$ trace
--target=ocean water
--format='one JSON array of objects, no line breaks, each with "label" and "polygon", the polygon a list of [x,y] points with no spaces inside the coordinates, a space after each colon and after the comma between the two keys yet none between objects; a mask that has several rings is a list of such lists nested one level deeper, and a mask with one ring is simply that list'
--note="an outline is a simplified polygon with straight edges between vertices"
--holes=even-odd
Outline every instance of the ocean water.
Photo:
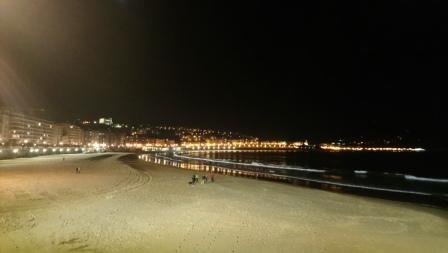
[{"label": "ocean water", "polygon": [[446,152],[391,153],[371,152],[334,152],[306,151],[292,152],[284,151],[268,152],[264,151],[222,152],[205,151],[166,155],[158,155],[161,157],[184,164],[217,166],[242,171],[253,171],[283,177],[287,177],[289,181],[300,182],[305,185],[329,190],[368,195],[385,198],[408,200],[444,206],[448,206],[448,167],[445,159],[448,155]]},{"label": "ocean water", "polygon": [[401,153],[383,152],[319,152],[321,151],[293,152],[284,151],[268,152],[263,151],[259,152],[200,152],[190,153],[191,156],[201,157],[205,158],[227,160],[244,163],[255,163],[297,167],[325,170],[341,173],[350,173],[356,171],[363,171],[380,173],[403,174],[432,178],[448,178],[448,152],[405,152]]}]

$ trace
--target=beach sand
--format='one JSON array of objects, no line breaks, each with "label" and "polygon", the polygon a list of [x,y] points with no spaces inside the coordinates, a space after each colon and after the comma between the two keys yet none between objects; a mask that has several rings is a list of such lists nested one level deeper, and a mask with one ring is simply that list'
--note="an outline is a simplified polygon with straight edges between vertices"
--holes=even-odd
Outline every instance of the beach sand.
[{"label": "beach sand", "polygon": [[[448,211],[419,205],[357,196],[252,179],[218,175],[215,183],[188,185],[194,172],[175,168],[151,164],[138,160],[129,160],[125,163],[118,158],[124,154],[94,154],[60,155],[0,161],[0,252],[231,252],[407,252],[448,252]],[[75,174],[75,167],[81,167],[81,174]]]}]

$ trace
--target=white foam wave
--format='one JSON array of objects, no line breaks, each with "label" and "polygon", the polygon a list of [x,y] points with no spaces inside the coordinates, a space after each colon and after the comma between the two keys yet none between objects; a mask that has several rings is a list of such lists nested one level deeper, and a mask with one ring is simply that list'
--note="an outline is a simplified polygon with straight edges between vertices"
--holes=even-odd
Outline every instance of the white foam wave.
[{"label": "white foam wave", "polygon": [[300,167],[285,166],[279,165],[271,165],[260,163],[253,162],[251,163],[247,163],[235,162],[226,160],[212,159],[193,157],[179,155],[175,153],[174,156],[180,158],[202,161],[212,162],[216,162],[226,164],[236,165],[247,166],[252,166],[264,168],[265,168],[292,170],[310,172],[318,173],[322,173],[326,172],[326,170],[314,169],[308,169]]},{"label": "white foam wave", "polygon": [[354,173],[357,174],[367,174],[367,171],[363,170],[355,170]]},{"label": "white foam wave", "polygon": [[448,179],[440,179],[432,178],[418,177],[411,175],[404,175],[405,179],[409,180],[418,181],[434,182],[439,183],[448,183]]},{"label": "white foam wave", "polygon": [[298,179],[304,181],[319,183],[327,184],[330,185],[346,187],[351,188],[362,189],[380,191],[396,193],[411,194],[418,195],[431,196],[432,194],[424,192],[405,190],[393,189],[389,188],[385,188],[370,186],[357,185],[353,184],[346,183],[342,183],[330,181],[325,180],[313,179],[298,177],[287,176],[281,175],[273,175],[286,178]]},{"label": "white foam wave", "polygon": [[[304,181],[319,183],[331,185],[351,188],[360,189],[380,191],[396,193],[409,194],[428,196],[432,195],[431,193],[415,191],[386,188],[370,186],[366,186],[347,183],[329,181],[325,180],[305,178],[301,177],[281,175],[279,174],[272,174],[275,176],[286,178],[296,179]],[[185,156],[174,154],[175,157],[187,159],[215,162],[217,160],[201,158],[197,158]],[[404,175],[408,178],[411,179],[418,178],[414,180],[424,179],[428,180],[428,178],[420,178],[410,175]],[[251,164],[231,162],[226,162],[230,164],[247,165],[251,165]],[[430,180],[435,180],[439,181],[448,182],[448,179],[429,179]],[[320,170],[304,169],[302,170],[312,171],[325,172],[325,170]],[[268,166],[263,164],[263,168]]]}]

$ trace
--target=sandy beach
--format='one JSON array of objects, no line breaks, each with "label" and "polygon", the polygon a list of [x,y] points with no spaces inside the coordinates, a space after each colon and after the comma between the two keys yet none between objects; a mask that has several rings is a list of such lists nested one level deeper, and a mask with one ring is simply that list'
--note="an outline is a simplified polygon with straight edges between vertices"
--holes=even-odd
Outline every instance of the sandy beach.
[{"label": "sandy beach", "polygon": [[[189,185],[193,171],[151,164],[123,154],[95,154],[58,155],[0,161],[0,253],[19,252],[343,252],[433,252],[448,252],[448,211],[419,205],[336,193],[284,184],[237,177],[218,175],[215,183]],[[81,174],[74,173],[76,166],[81,168]]]}]

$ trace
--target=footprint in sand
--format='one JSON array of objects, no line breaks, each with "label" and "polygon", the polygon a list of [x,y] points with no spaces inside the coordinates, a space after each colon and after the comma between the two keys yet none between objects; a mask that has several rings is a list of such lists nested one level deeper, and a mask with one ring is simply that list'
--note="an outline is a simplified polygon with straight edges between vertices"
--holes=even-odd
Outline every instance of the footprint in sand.
[{"label": "footprint in sand", "polygon": [[97,250],[92,248],[88,248],[91,246],[85,242],[87,242],[87,240],[86,239],[82,239],[77,237],[75,238],[71,238],[71,239],[59,242],[58,245],[69,247],[71,248],[66,249],[70,252],[78,252],[76,251],[85,252],[96,252]]}]

